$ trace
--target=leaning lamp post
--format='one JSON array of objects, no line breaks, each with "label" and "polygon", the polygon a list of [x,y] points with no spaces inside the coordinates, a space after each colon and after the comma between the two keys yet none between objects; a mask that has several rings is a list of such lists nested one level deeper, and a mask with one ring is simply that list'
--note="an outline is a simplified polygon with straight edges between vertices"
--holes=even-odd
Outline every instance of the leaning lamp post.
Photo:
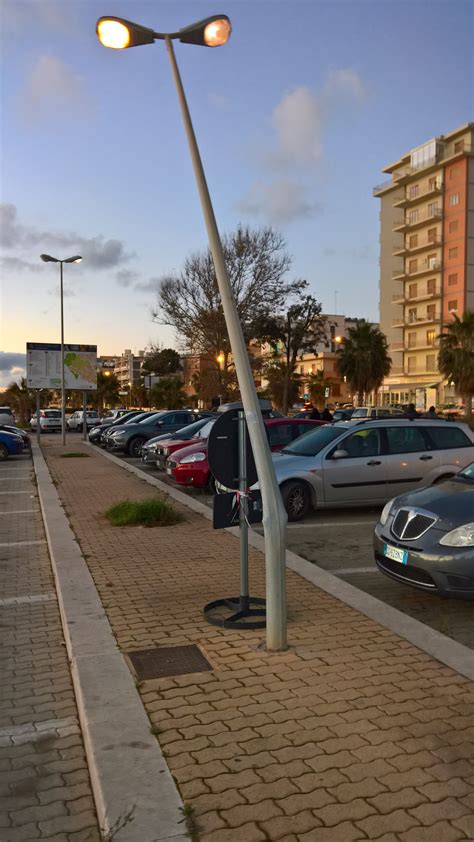
[{"label": "leaning lamp post", "polygon": [[274,651],[285,649],[287,645],[286,621],[285,552],[286,513],[276,479],[244,338],[226,266],[220,237],[196,139],[173,47],[173,41],[207,47],[217,47],[225,44],[231,35],[231,24],[227,15],[214,15],[173,33],[160,33],[119,17],[100,17],[96,27],[99,40],[106,47],[121,49],[153,43],[158,40],[165,41],[175,83],[207,231],[240,390],[258,475],[263,507],[263,523],[265,540],[267,619],[266,640],[268,649]]},{"label": "leaning lamp post", "polygon": [[63,263],[80,263],[83,258],[79,255],[75,255],[66,259],[59,259],[47,254],[41,254],[40,257],[43,262],[52,262],[60,264],[60,299],[61,321],[61,417],[62,439],[62,444],[65,445],[66,441],[65,434],[66,430],[65,417],[65,387],[64,364],[64,325],[63,302]]}]

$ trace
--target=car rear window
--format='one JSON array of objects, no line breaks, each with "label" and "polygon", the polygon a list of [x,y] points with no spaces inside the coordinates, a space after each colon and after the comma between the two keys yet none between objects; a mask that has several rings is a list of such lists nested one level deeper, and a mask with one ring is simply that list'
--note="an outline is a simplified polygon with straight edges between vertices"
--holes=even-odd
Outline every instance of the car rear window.
[{"label": "car rear window", "polygon": [[59,410],[44,410],[44,416],[50,418],[60,418],[61,416],[61,411]]},{"label": "car rear window", "polygon": [[279,424],[266,427],[267,436],[269,441],[270,447],[282,447],[290,443],[294,439],[292,425],[288,424]]},{"label": "car rear window", "polygon": [[434,449],[450,449],[468,447],[474,447],[473,443],[460,427],[455,427],[448,423],[446,426],[432,427],[427,428],[428,434],[433,444]]},{"label": "car rear window", "polygon": [[306,433],[291,444],[291,447],[285,448],[282,452],[286,454],[306,456],[313,456],[320,452],[323,448],[341,436],[341,433],[345,431],[340,428],[342,427],[326,425],[317,428],[316,430]]},{"label": "car rear window", "polygon": [[424,451],[429,448],[429,444],[426,439],[421,428],[411,425],[409,426],[386,427],[386,431],[389,454],[397,454]]}]

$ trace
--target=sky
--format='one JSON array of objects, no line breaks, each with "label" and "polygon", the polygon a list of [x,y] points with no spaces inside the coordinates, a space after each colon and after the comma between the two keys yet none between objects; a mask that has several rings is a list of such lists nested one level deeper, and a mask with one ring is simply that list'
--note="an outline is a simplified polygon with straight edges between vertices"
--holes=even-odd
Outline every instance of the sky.
[{"label": "sky", "polygon": [[95,36],[95,21],[104,14],[119,15],[160,31],[174,31],[218,11],[231,17],[233,32],[228,44],[215,50],[177,43],[175,47],[220,231],[231,232],[239,222],[255,228],[270,224],[282,233],[293,262],[288,278],[305,278],[326,312],[378,320],[379,201],[372,196],[372,187],[388,178],[380,170],[417,145],[473,119],[473,2],[467,0],[230,0],[213,5],[196,0],[0,0],[1,21],[0,232],[1,284],[0,315],[0,388],[23,374],[26,341],[60,342],[59,266],[38,259],[45,252],[62,258],[81,253],[83,262],[64,266],[65,342],[97,344],[99,354],[120,354],[126,347],[136,352],[152,344],[180,347],[173,330],[151,320],[160,277],[181,268],[187,255],[207,248],[206,233],[164,42],[122,51],[104,49]]}]

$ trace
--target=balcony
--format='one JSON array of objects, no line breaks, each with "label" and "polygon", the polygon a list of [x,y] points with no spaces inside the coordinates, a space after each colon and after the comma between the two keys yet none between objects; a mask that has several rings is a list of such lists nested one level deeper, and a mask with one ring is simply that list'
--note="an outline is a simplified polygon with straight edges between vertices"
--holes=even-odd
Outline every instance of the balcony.
[{"label": "balcony", "polygon": [[415,195],[410,195],[410,190],[406,191],[406,194],[404,198],[395,202],[393,206],[397,208],[404,208],[412,206],[432,196],[440,194],[443,192],[443,183],[437,180],[436,183],[428,187],[422,192],[420,192]]},{"label": "balcony", "polygon": [[403,342],[394,342],[396,343],[391,343],[390,346],[389,350],[392,352],[396,352],[403,351],[405,348],[405,343]]},{"label": "balcony", "polygon": [[427,316],[429,315],[414,318],[407,316],[404,320],[404,324],[406,327],[413,328],[426,324],[432,324],[441,323],[441,314],[437,314],[434,316]]},{"label": "balcony", "polygon": [[441,289],[432,292],[420,293],[419,295],[410,297],[411,296],[404,297],[403,303],[408,304],[412,304],[420,302],[426,300],[438,298],[442,295]]},{"label": "balcony", "polygon": [[415,271],[410,272],[408,271],[393,270],[392,278],[396,280],[415,280],[423,276],[441,272],[442,270],[442,262],[438,260],[436,261],[432,261],[428,264],[425,260],[420,268]]},{"label": "balcony", "polygon": [[443,217],[443,212],[442,208],[436,208],[431,212],[427,212],[418,214],[417,218],[411,221],[407,218],[405,218],[404,222],[400,224],[395,224],[392,231],[403,233],[403,232],[415,230],[422,226],[432,222],[441,220]]},{"label": "balcony", "polygon": [[405,345],[403,350],[407,353],[413,352],[430,350],[435,351],[439,351],[439,343],[428,343],[425,341],[419,344],[411,345]]},{"label": "balcony", "polygon": [[443,238],[439,233],[435,239],[430,241],[426,240],[416,246],[410,247],[408,244],[401,247],[397,247],[393,252],[393,257],[402,257],[415,255],[429,249],[441,247],[443,243]]},{"label": "balcony", "polygon": [[405,322],[404,318],[397,318],[399,319],[394,319],[391,324],[392,328],[402,328],[405,326]]}]

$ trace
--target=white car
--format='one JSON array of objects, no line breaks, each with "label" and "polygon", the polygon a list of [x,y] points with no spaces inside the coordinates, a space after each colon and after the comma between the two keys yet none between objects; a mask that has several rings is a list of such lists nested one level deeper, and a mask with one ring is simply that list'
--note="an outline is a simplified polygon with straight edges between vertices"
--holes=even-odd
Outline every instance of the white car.
[{"label": "white car", "polygon": [[[40,409],[40,430],[43,432],[51,432],[60,431],[62,427],[61,416],[61,411],[57,409]],[[31,430],[36,430],[37,426],[37,417],[35,413],[30,420],[30,426]]]},{"label": "white car", "polygon": [[[69,431],[83,431],[83,411],[75,411],[68,420],[66,426]],[[97,411],[86,411],[86,427],[89,429],[99,424],[100,424],[100,418]]]}]

